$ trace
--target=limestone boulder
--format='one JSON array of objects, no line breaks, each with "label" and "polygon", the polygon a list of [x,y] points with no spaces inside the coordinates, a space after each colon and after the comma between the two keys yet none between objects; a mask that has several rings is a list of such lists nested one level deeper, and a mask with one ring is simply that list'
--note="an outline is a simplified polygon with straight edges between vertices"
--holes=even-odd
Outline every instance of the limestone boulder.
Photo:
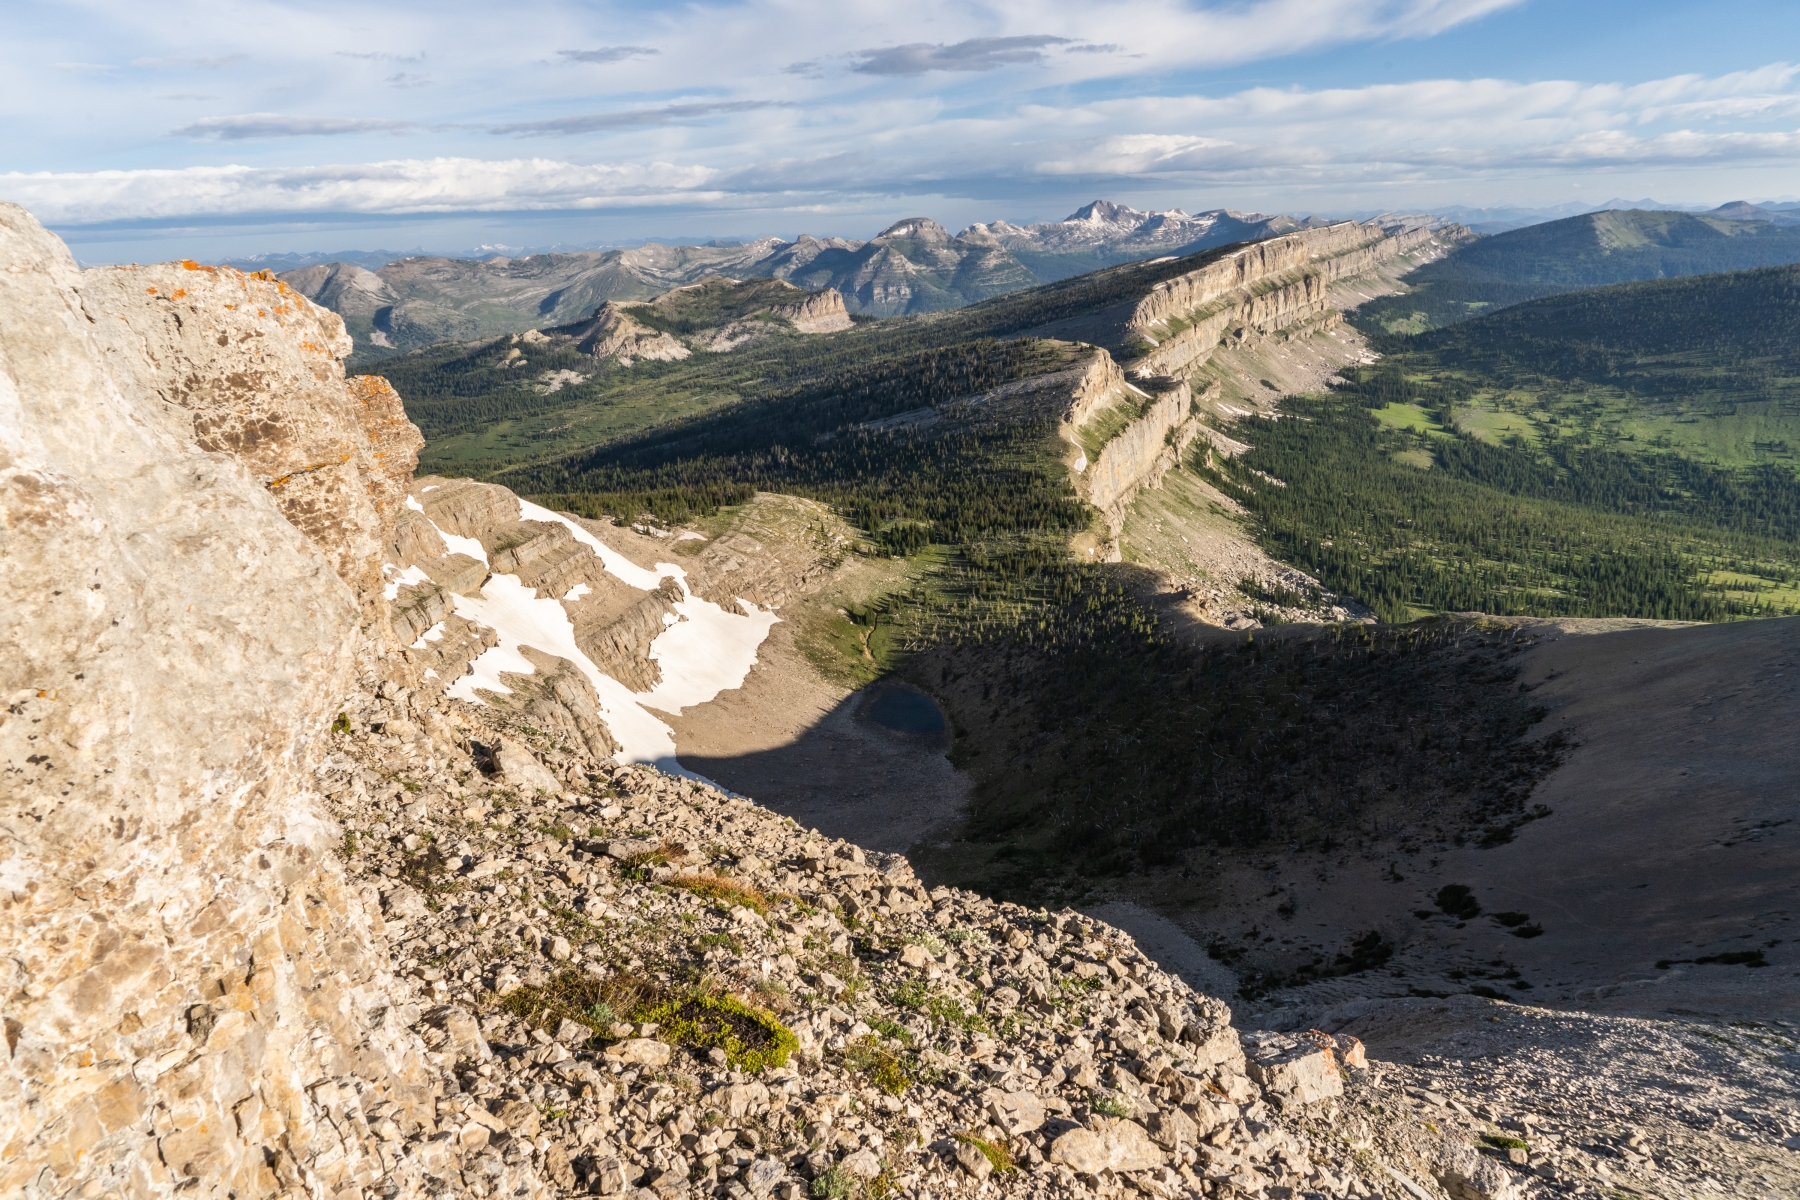
[{"label": "limestone boulder", "polygon": [[1073,1128],[1063,1133],[1052,1142],[1048,1153],[1049,1161],[1066,1166],[1080,1174],[1098,1177],[1103,1171],[1128,1172],[1152,1169],[1164,1165],[1168,1158],[1142,1125],[1123,1119],[1102,1129]]},{"label": "limestone boulder", "polygon": [[1309,1037],[1263,1032],[1243,1034],[1247,1074],[1268,1094],[1280,1100],[1309,1104],[1344,1094],[1334,1050]]},{"label": "limestone boulder", "polygon": [[507,785],[526,793],[559,791],[562,786],[556,775],[543,765],[530,750],[513,740],[503,738],[495,749],[493,757],[498,772]]}]

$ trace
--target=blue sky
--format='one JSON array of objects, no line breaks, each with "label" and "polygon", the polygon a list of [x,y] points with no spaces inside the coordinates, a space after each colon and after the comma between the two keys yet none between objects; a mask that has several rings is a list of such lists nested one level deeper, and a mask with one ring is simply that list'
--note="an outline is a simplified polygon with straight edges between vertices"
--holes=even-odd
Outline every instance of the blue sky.
[{"label": "blue sky", "polygon": [[576,245],[646,238],[818,234],[868,236],[901,215],[931,215],[954,229],[975,220],[1051,220],[1096,197],[1147,206],[1331,213],[1595,203],[1618,195],[1691,205],[1800,196],[1800,70],[1782,57],[1800,44],[1800,5],[1741,0],[1725,6],[1681,0],[1145,0],[1135,3],[744,0],[679,4],[436,0],[431,3],[86,0],[11,6],[3,49],[10,86],[0,98],[0,197],[27,205],[92,261],[321,249]]}]

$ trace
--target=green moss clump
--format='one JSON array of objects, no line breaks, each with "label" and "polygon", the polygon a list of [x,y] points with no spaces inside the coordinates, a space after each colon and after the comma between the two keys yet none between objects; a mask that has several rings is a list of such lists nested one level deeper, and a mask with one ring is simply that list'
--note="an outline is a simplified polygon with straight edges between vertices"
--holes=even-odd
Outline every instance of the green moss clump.
[{"label": "green moss clump", "polygon": [[694,992],[646,1009],[636,1015],[638,1020],[656,1024],[663,1039],[699,1048],[723,1049],[732,1068],[749,1072],[785,1066],[791,1053],[799,1047],[796,1035],[771,1014],[726,995]]},{"label": "green moss clump", "polygon": [[1017,1165],[1007,1148],[985,1140],[963,1131],[954,1135],[956,1141],[975,1147],[987,1158],[996,1173],[1007,1174],[1018,1170]]},{"label": "green moss clump", "polygon": [[1526,1141],[1509,1136],[1489,1134],[1483,1136],[1482,1140],[1492,1147],[1499,1150],[1510,1150],[1514,1149],[1529,1150],[1529,1145]]}]

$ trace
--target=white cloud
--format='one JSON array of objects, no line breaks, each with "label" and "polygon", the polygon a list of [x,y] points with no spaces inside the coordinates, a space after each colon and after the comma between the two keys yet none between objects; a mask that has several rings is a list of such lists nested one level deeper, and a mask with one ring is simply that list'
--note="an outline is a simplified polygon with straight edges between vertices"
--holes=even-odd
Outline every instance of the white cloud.
[{"label": "white cloud", "polygon": [[628,45],[621,45],[582,50],[560,50],[556,52],[559,57],[571,63],[596,64],[607,64],[634,58],[655,55],[660,52],[654,47]]},{"label": "white cloud", "polygon": [[[1783,167],[1800,120],[1800,68],[1780,62],[1750,71],[1627,82],[1448,78],[1340,87],[1252,87],[1223,93],[1208,85],[1208,67],[1327,53],[1352,44],[1422,38],[1519,4],[1523,0],[1136,0],[1129,21],[1090,0],[989,0],[976,4],[923,0],[697,0],[678,9],[605,0],[517,0],[498,24],[476,0],[371,7],[354,0],[233,0],[231,22],[216,21],[223,0],[170,0],[209,40],[192,43],[163,12],[111,0],[81,0],[91,27],[19,44],[14,94],[37,106],[7,119],[9,163],[52,170],[0,177],[9,198],[40,197],[65,223],[233,215],[487,211],[613,205],[811,209],[898,204],[934,212],[925,197],[1022,197],[1079,190],[1127,196],[1139,187],[1205,204],[1207,188],[1304,183],[1317,194],[1339,182],[1528,176],[1563,182],[1590,172],[1661,166],[1703,177],[1714,166]],[[513,157],[496,137],[558,138],[551,156]],[[1255,73],[1305,81],[1318,57]],[[320,138],[331,138],[330,165],[308,161]],[[219,157],[222,142],[240,166],[195,166]],[[172,97],[207,97],[201,109]]]},{"label": "white cloud", "polygon": [[152,69],[169,68],[198,68],[204,70],[216,70],[247,61],[249,57],[241,52],[226,55],[207,57],[191,57],[141,58],[133,59],[131,65],[135,67]]},{"label": "white cloud", "polygon": [[250,214],[304,214],[335,213],[393,214],[602,208],[620,204],[708,203],[720,197],[704,189],[719,173],[707,168],[658,162],[584,165],[545,159],[488,160],[439,158],[285,168],[259,168],[240,165],[159,170],[0,174],[0,193],[49,223],[75,224],[134,219],[198,218]]},{"label": "white cloud", "polygon": [[715,116],[778,107],[790,107],[792,102],[759,100],[676,103],[648,109],[580,115],[496,126],[488,131],[495,134],[523,136],[569,135],[669,125]]}]

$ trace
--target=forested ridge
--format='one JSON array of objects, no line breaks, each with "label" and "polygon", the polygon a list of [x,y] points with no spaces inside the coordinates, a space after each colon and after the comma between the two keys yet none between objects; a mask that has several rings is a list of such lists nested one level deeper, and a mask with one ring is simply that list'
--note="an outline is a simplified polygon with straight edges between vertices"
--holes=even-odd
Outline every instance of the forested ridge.
[{"label": "forested ridge", "polygon": [[1408,292],[1374,299],[1352,314],[1353,323],[1370,332],[1415,332],[1447,326],[1539,297],[1620,283],[1737,271],[1800,261],[1800,228],[1674,212],[1632,210],[1592,213],[1515,230],[1471,242],[1408,275]]},{"label": "forested ridge", "polygon": [[[1346,382],[1327,396],[1290,398],[1282,420],[1247,419],[1233,432],[1254,447],[1241,461],[1216,460],[1202,468],[1253,511],[1268,550],[1396,620],[1420,610],[1710,620],[1796,611],[1800,552],[1800,486],[1786,432],[1800,441],[1800,266],[1628,284],[1535,300],[1452,328],[1384,341],[1382,363],[1348,372]],[[1281,479],[1286,487],[1266,486],[1256,471]]]},{"label": "forested ridge", "polygon": [[[425,469],[484,477],[521,464],[546,464],[630,440],[645,432],[744,404],[783,400],[799,389],[828,380],[853,380],[856,371],[879,370],[881,362],[986,339],[1010,339],[1057,320],[1132,300],[1154,284],[1237,250],[1235,243],[1170,261],[1128,264],[1008,294],[949,312],[862,322],[852,329],[822,337],[782,332],[725,354],[698,353],[680,362],[595,362],[565,338],[526,344],[503,338],[477,343],[445,343],[388,359],[380,367],[428,438],[422,461]],[[634,317],[658,328],[690,333],[725,315],[704,294],[679,305],[630,307]],[[541,380],[554,372],[574,373],[551,391]]]}]

